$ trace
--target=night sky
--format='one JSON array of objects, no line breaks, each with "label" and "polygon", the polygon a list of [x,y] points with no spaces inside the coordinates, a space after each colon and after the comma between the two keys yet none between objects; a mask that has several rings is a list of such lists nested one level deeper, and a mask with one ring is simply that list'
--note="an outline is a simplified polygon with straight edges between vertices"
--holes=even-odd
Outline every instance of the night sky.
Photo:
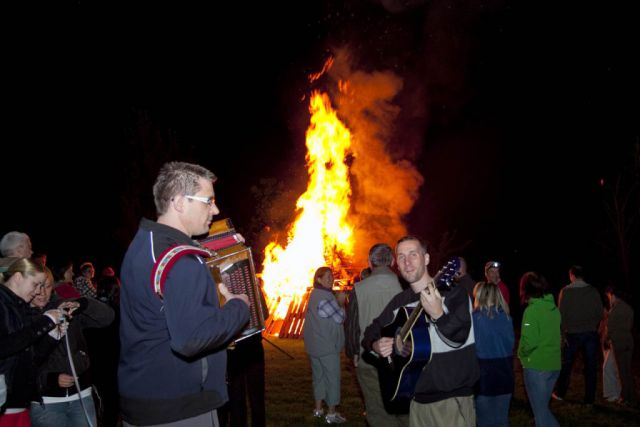
[{"label": "night sky", "polygon": [[148,9],[79,4],[74,14],[46,26],[24,27],[4,57],[3,108],[4,211],[1,232],[18,229],[31,235],[35,251],[46,251],[51,258],[93,259],[100,266],[118,265],[142,215],[152,215],[151,186],[161,164],[169,159],[199,162],[219,175],[216,191],[223,216],[231,217],[240,231],[254,239],[257,253],[268,236],[259,232],[266,222],[282,223],[290,205],[305,188],[304,133],[308,123],[308,95],[312,89],[327,89],[322,80],[311,85],[307,79],[336,49],[348,49],[355,68],[367,72],[390,70],[403,80],[403,88],[394,101],[400,110],[387,146],[395,158],[410,160],[426,179],[407,222],[410,231],[438,244],[445,232],[455,233],[454,243],[464,247],[473,275],[479,279],[486,259],[503,261],[503,275],[513,289],[524,270],[540,269],[557,287],[567,282],[566,272],[571,263],[584,263],[599,286],[617,274],[610,256],[601,248],[607,237],[600,180],[608,184],[632,157],[640,133],[639,34],[637,2],[564,5],[532,2],[381,1],[305,1],[223,4],[213,11]]}]

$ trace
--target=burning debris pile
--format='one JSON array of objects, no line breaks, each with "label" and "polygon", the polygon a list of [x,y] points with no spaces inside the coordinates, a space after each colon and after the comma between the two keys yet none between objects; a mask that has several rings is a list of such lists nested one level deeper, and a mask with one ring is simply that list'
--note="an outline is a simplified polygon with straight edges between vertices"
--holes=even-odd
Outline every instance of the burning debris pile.
[{"label": "burning debris pile", "polygon": [[285,247],[273,241],[266,246],[261,276],[271,315],[267,322],[267,333],[284,337],[298,337],[302,331],[308,295],[315,270],[324,265],[331,267],[337,280],[335,288],[344,288],[353,282],[354,272],[366,265],[366,255],[370,246],[379,241],[391,243],[406,231],[401,219],[413,206],[422,178],[412,165],[405,161],[395,160],[387,153],[383,139],[387,132],[386,125],[392,122],[398,109],[389,102],[401,88],[401,80],[389,73],[369,74],[351,71],[344,54],[339,53],[335,62],[329,61],[324,69],[338,84],[339,91],[334,95],[344,121],[339,118],[327,93],[315,91],[310,98],[311,119],[306,135],[308,181],[307,190],[297,199],[297,216],[289,228]]}]

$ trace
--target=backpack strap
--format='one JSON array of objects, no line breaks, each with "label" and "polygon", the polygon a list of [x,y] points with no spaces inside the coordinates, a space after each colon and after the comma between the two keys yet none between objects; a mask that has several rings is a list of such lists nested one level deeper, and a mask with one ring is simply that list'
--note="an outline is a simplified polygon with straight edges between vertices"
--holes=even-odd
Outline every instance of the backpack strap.
[{"label": "backpack strap", "polygon": [[164,286],[168,272],[175,263],[183,256],[191,254],[200,255],[204,257],[212,257],[212,252],[200,247],[188,245],[173,245],[168,248],[162,253],[157,261],[154,265],[151,274],[152,288],[157,295],[162,299],[163,297]]}]

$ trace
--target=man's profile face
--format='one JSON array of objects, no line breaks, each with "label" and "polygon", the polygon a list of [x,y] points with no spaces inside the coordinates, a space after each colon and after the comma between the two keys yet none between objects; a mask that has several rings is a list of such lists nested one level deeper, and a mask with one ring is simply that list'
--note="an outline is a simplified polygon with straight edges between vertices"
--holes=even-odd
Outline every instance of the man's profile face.
[{"label": "man's profile face", "polygon": [[398,244],[396,251],[397,265],[402,277],[410,283],[414,283],[418,281],[426,274],[426,270],[429,260],[429,255],[425,253],[419,242],[415,240],[408,240]]},{"label": "man's profile face", "polygon": [[185,199],[185,210],[188,226],[188,230],[191,236],[195,236],[205,234],[209,231],[209,227],[212,221],[214,215],[218,215],[219,211],[214,199],[215,195],[212,182],[204,178],[199,178],[200,189],[194,196],[205,198],[210,198],[214,201],[210,205],[199,200],[189,199]]}]

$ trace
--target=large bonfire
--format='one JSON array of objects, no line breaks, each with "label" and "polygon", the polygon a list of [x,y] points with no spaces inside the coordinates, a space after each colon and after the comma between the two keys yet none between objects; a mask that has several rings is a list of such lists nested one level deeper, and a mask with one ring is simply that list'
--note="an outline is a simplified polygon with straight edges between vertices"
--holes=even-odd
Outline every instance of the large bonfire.
[{"label": "large bonfire", "polygon": [[297,202],[298,214],[288,233],[288,245],[284,247],[272,241],[266,248],[262,276],[272,319],[283,319],[292,303],[299,304],[312,280],[315,271],[319,266],[328,265],[336,272],[344,271],[345,265],[353,261],[354,251],[353,227],[348,221],[351,191],[348,166],[344,163],[351,146],[351,133],[338,118],[326,94],[314,92],[310,100],[311,123],[306,135],[307,161],[309,180],[306,192],[300,196]]},{"label": "large bonfire", "polygon": [[[366,265],[366,255],[370,246],[378,242],[392,243],[407,231],[401,218],[411,210],[423,178],[408,161],[393,158],[388,154],[386,141],[399,108],[390,103],[402,87],[402,81],[390,72],[365,73],[351,70],[347,55],[342,51],[337,54],[335,61],[329,60],[321,72],[310,77],[312,81],[325,74],[337,83],[338,91],[332,95],[341,117],[348,121],[340,120],[327,93],[314,92],[310,98],[310,122],[306,135],[308,182],[306,191],[298,198],[296,215],[287,231],[286,245],[273,241],[265,247],[262,277],[270,312],[269,333],[296,337],[302,328],[300,315],[305,309],[305,298],[317,268],[324,265],[331,267],[340,285],[353,278],[353,272]],[[298,313],[294,322],[291,313]]]}]

